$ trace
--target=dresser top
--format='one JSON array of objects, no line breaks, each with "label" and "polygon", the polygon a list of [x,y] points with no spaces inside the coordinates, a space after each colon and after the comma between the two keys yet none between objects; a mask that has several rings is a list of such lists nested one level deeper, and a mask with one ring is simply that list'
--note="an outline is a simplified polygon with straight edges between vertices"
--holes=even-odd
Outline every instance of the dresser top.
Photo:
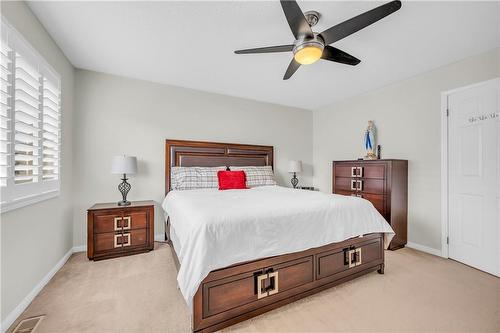
[{"label": "dresser top", "polygon": [[114,203],[99,203],[95,204],[87,210],[92,210],[113,209],[117,209],[132,208],[141,207],[154,206],[155,202],[153,200],[149,200],[147,201],[132,201],[130,205],[126,206],[119,206],[116,202]]},{"label": "dresser top", "polygon": [[392,161],[402,161],[406,162],[409,160],[399,159],[384,159],[366,160],[359,160],[355,159],[357,160],[335,160],[332,162],[347,162],[351,163],[358,162],[356,163],[363,162],[375,162]]}]

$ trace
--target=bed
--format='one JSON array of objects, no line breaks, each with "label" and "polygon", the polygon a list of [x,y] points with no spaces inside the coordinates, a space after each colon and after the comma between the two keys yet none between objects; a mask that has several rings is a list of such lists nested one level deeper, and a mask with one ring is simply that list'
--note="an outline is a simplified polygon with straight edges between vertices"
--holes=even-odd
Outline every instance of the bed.
[{"label": "bed", "polygon": [[[242,166],[273,166],[273,146],[263,146],[175,140],[166,140],[165,183],[166,198],[162,206],[167,213],[165,238],[169,243],[179,273],[178,278],[179,287],[188,305],[192,310],[192,331],[212,332],[244,320],[373,271],[384,272],[384,246],[388,245],[393,235],[392,229],[367,200],[272,186],[266,186],[243,190],[219,191],[215,189],[202,189],[171,192],[171,168],[177,166],[193,167]],[[334,228],[331,221],[339,221]]]}]

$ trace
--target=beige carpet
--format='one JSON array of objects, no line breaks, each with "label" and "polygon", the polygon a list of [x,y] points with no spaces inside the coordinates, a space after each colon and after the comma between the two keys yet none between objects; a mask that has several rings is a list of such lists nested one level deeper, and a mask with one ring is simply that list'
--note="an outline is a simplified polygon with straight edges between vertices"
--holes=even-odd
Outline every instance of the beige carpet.
[{"label": "beige carpet", "polygon": [[[404,249],[393,252],[386,252],[386,275],[380,275],[375,272],[365,276],[226,329],[232,332],[330,332],[334,331],[357,332],[389,331],[396,332],[500,332],[500,279],[450,260],[446,260],[409,249]],[[85,253],[75,253],[35,299],[21,318],[43,314],[47,315],[36,332],[186,332],[190,330],[189,314],[181,295],[176,286],[176,272],[168,245],[157,243],[155,251],[145,254],[97,262],[88,261]]]}]

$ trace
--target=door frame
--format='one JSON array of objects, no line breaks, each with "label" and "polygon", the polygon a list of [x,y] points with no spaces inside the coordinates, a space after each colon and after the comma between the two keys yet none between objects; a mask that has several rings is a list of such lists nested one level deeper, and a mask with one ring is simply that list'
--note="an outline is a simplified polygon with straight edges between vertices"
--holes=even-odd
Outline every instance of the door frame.
[{"label": "door frame", "polygon": [[448,242],[449,232],[449,178],[448,157],[449,159],[448,150],[449,145],[448,143],[449,139],[448,134],[448,98],[451,94],[497,81],[500,81],[500,77],[495,78],[454,89],[442,92],[441,95],[441,106],[440,110],[441,114],[441,257],[449,258],[449,246]]}]

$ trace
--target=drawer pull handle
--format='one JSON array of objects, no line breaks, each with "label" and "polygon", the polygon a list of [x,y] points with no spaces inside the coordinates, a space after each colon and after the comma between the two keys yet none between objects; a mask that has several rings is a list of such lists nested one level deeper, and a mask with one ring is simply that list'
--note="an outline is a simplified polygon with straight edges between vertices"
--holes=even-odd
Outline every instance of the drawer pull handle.
[{"label": "drawer pull handle", "polygon": [[115,217],[114,220],[114,230],[116,231],[121,230],[121,217]]},{"label": "drawer pull handle", "polygon": [[[114,220],[114,230],[117,231],[118,231],[122,229],[127,230],[131,229],[131,216],[128,216],[124,217],[115,217]],[[121,221],[127,222],[122,225]]]},{"label": "drawer pull handle", "polygon": [[128,230],[131,229],[131,216],[126,216],[122,218],[122,221],[127,222],[123,224],[123,228],[124,230]]},{"label": "drawer pull handle", "polygon": [[351,167],[351,177],[357,177],[357,168],[355,167]]},{"label": "drawer pull handle", "polygon": [[355,180],[351,180],[351,190],[355,190],[353,191],[357,190],[357,181]]},{"label": "drawer pull handle", "polygon": [[357,180],[356,182],[357,184],[356,189],[360,191],[364,190],[363,189],[363,181],[361,180]]},{"label": "drawer pull handle", "polygon": [[[115,234],[114,237],[114,248],[122,247],[122,245],[123,239],[121,237],[123,236],[120,234]],[[120,242],[118,242],[118,238],[120,237]]]},{"label": "drawer pull handle", "polygon": [[128,233],[125,233],[121,236],[124,237],[126,237],[126,242],[123,242],[123,238],[122,239],[122,245],[123,247],[128,246],[132,245],[131,244],[130,239],[130,235],[132,234]]},{"label": "drawer pull handle", "polygon": [[[130,233],[126,233],[122,234],[115,234],[114,237],[114,248],[117,248],[131,245],[130,240]],[[124,238],[126,238],[126,241],[124,241]]]},{"label": "drawer pull handle", "polygon": [[[257,298],[259,299],[278,293],[279,289],[279,281],[278,283],[279,275],[279,271],[262,274],[257,276]],[[269,278],[269,286],[266,287],[266,282]]]},{"label": "drawer pull handle", "polygon": [[278,293],[279,289],[278,280],[278,271],[268,273],[270,281],[270,285],[267,289],[268,295],[272,295]]},{"label": "drawer pull handle", "polygon": [[362,264],[362,249],[360,248],[356,248],[358,249],[352,249],[348,251],[348,267],[350,268],[358,266]]},{"label": "drawer pull handle", "polygon": [[363,177],[363,167],[358,167],[356,168],[357,170],[357,177]]}]

